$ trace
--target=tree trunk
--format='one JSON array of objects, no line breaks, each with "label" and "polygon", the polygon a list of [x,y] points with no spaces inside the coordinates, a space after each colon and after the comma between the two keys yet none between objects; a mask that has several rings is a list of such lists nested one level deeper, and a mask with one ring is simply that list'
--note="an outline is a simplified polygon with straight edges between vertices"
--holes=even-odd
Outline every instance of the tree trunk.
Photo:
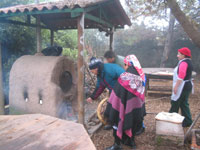
[{"label": "tree trunk", "polygon": [[191,39],[195,45],[196,44],[200,49],[200,32],[196,26],[191,22],[181,10],[176,1],[177,0],[167,0],[167,4],[171,10],[171,11],[175,17],[181,25],[182,26],[184,30]]},{"label": "tree trunk", "polygon": [[168,59],[169,52],[171,51],[171,47],[172,43],[173,34],[175,19],[171,12],[170,13],[169,27],[165,43],[165,45],[162,58],[161,57],[161,62],[160,67],[165,67],[166,65],[166,63]]}]

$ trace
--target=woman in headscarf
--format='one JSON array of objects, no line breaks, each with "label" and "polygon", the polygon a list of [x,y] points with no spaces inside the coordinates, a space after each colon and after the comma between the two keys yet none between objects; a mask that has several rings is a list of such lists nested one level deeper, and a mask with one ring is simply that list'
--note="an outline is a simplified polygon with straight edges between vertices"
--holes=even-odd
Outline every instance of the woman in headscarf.
[{"label": "woman in headscarf", "polygon": [[192,119],[189,106],[188,99],[193,87],[192,76],[193,67],[191,59],[191,52],[189,48],[185,47],[178,49],[178,52],[177,57],[179,61],[177,66],[174,70],[173,81],[173,90],[171,98],[171,107],[169,112],[174,112],[178,113],[180,107],[182,115],[185,117],[185,118],[182,124],[183,127],[189,127],[192,123]]},{"label": "woman in headscarf", "polygon": [[118,81],[115,85],[110,96],[106,110],[104,114],[105,118],[107,118],[110,123],[112,123],[113,127],[114,144],[110,147],[106,148],[106,150],[121,150],[121,143],[129,146],[135,150],[136,146],[134,138],[136,132],[142,128],[143,121],[143,117],[145,116],[145,80],[145,75],[137,58],[135,55],[129,55],[125,57],[124,62],[124,68],[126,71],[119,76]]},{"label": "woman in headscarf", "polygon": [[91,95],[87,100],[87,102],[91,102],[99,97],[103,92],[106,87],[109,90],[110,94],[114,86],[117,81],[117,80],[120,75],[120,74],[124,72],[124,69],[118,65],[117,64],[113,64],[109,63],[104,64],[101,60],[94,57],[93,56],[90,60],[89,68],[91,72],[97,76],[97,83],[95,89]]}]

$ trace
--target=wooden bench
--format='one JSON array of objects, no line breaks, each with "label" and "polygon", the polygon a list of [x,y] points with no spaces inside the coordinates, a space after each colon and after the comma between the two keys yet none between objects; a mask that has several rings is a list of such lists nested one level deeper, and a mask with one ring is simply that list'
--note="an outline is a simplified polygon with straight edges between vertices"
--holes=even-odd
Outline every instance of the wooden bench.
[{"label": "wooden bench", "polygon": [[[169,86],[167,85],[165,85],[165,81],[172,81],[173,79],[173,72],[174,68],[143,68],[143,70],[146,76],[146,83],[145,90],[145,94],[147,97],[148,91],[157,93],[161,92],[159,93],[166,93],[170,94],[170,93],[172,90],[172,83],[171,85],[171,89],[167,87]],[[152,86],[152,87],[156,85],[150,85],[150,80],[155,80],[153,81],[159,80],[164,83],[162,83],[162,88],[157,88],[157,89],[149,87]],[[192,77],[195,77],[196,76],[196,72],[192,72]],[[157,87],[159,87],[158,85]]]}]

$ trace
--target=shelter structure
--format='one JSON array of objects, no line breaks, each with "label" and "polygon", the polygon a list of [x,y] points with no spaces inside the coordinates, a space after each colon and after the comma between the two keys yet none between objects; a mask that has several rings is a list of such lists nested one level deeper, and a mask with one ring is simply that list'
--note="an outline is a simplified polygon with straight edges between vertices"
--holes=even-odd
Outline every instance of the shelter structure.
[{"label": "shelter structure", "polygon": [[[77,62],[78,74],[78,102],[79,110],[78,119],[79,123],[84,123],[84,107],[83,103],[84,95],[83,89],[84,79],[84,60],[83,56],[84,44],[84,29],[98,29],[105,32],[107,36],[110,36],[110,49],[112,50],[113,37],[113,33],[115,29],[122,28],[126,25],[131,25],[131,23],[121,4],[118,0],[63,0],[63,1],[43,3],[39,3],[26,5],[20,5],[4,8],[0,8],[0,23],[8,23],[10,24],[27,26],[36,28],[37,44],[37,52],[41,52],[41,45],[42,41],[41,36],[41,29],[49,29],[51,32],[51,45],[53,45],[53,41],[54,31],[60,30],[73,29],[78,29],[78,58]],[[16,20],[16,16],[17,17],[25,18],[24,21],[20,21]]]}]

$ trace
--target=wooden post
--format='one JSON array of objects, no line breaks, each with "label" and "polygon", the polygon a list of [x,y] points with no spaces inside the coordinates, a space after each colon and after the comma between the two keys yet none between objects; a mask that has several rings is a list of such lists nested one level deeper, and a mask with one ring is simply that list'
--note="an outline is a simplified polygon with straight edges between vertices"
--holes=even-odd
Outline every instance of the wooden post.
[{"label": "wooden post", "polygon": [[41,31],[40,22],[40,18],[39,14],[36,18],[36,22],[37,26],[36,28],[37,42],[37,52],[41,52],[41,42],[42,44],[41,35]]},{"label": "wooden post", "polygon": [[51,46],[55,45],[54,44],[54,31],[53,30],[49,30],[51,31]]},{"label": "wooden post", "polygon": [[149,78],[147,74],[146,76],[146,80],[145,91],[145,95],[146,97],[148,93],[147,92],[149,89]]},{"label": "wooden post", "polygon": [[113,51],[113,33],[111,33],[110,36],[110,46],[109,44],[110,48],[109,47],[110,51]]},{"label": "wooden post", "polygon": [[84,124],[84,86],[83,88],[84,82],[84,62],[83,58],[84,52],[84,12],[78,19],[77,23],[78,31],[78,112],[79,110],[78,115],[78,121],[79,123]]},{"label": "wooden post", "polygon": [[109,44],[110,48],[109,48],[111,52],[112,50],[113,52],[113,38],[114,28],[111,28],[110,31],[111,32],[110,35],[110,46]]},{"label": "wooden post", "polygon": [[4,115],[5,114],[4,109],[4,95],[3,90],[2,75],[2,58],[1,53],[2,55],[1,50],[1,41],[0,44],[0,115]]},{"label": "wooden post", "polygon": [[29,15],[27,15],[27,21],[26,19],[27,24],[29,24],[30,26],[31,22],[31,16]]}]

